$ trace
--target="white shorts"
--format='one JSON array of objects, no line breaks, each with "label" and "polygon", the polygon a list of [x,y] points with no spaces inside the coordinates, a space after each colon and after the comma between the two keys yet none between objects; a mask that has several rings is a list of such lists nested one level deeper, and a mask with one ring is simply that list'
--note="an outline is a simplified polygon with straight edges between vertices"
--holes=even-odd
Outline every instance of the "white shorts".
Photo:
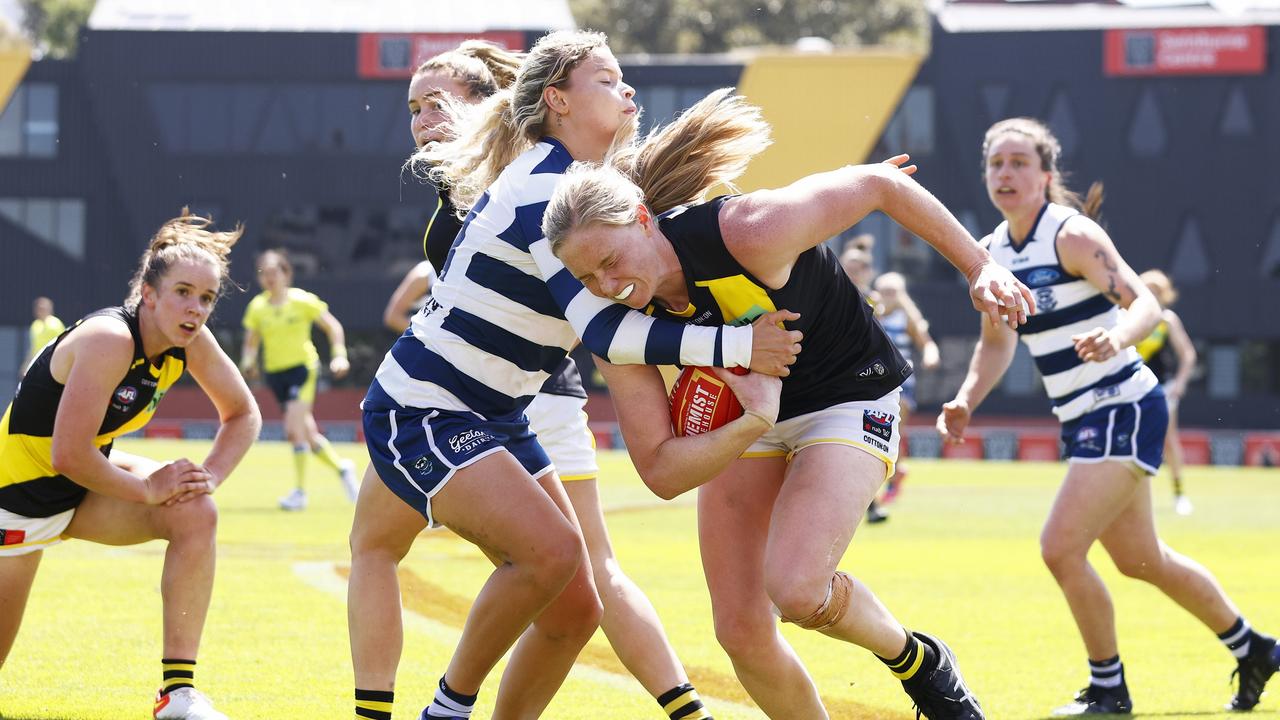
[{"label": "white shorts", "polygon": [[576,397],[538,393],[526,410],[531,430],[536,434],[538,441],[550,458],[561,481],[587,480],[597,478],[599,472],[596,460],[594,436],[588,428],[588,417],[584,410],[587,400]]},{"label": "white shorts", "polygon": [[19,515],[0,508],[0,557],[25,555],[59,543],[62,539],[62,533],[69,525],[75,512],[75,508],[48,517],[32,518]]},{"label": "white shorts", "polygon": [[893,476],[898,453],[901,434],[899,408],[900,390],[895,390],[876,400],[847,402],[780,422],[748,448],[742,458],[786,457],[789,461],[794,454],[805,447],[820,444],[841,444],[858,448],[884,461],[886,465],[886,479]]}]

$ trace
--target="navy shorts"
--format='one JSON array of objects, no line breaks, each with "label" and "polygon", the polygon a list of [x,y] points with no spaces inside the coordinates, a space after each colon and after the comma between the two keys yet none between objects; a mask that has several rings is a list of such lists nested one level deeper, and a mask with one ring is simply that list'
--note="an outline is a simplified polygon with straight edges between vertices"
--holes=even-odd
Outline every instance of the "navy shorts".
[{"label": "navy shorts", "polygon": [[1168,419],[1168,408],[1164,392],[1157,386],[1136,402],[1103,407],[1063,424],[1061,437],[1066,449],[1066,458],[1071,462],[1095,463],[1110,460],[1133,462],[1148,474],[1156,475],[1162,462]]},{"label": "navy shorts", "polygon": [[282,408],[288,402],[301,399],[307,402],[313,402],[317,368],[301,365],[277,372],[264,372],[264,380]]},{"label": "navy shorts", "polygon": [[367,410],[363,412],[363,429],[372,464],[385,485],[411,507],[423,515],[431,527],[439,527],[432,515],[430,500],[448,482],[455,472],[491,454],[505,450],[511,454],[531,476],[536,478],[552,469],[552,463],[532,432],[524,415],[495,419],[486,419],[476,413],[441,410],[410,409],[401,411]]}]

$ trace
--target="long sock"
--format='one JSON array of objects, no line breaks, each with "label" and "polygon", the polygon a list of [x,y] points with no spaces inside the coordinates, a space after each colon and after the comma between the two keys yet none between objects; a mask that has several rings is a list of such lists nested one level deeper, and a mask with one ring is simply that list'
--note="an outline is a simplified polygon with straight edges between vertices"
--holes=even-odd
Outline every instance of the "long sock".
[{"label": "long sock", "polygon": [[1089,660],[1090,674],[1090,683],[1095,686],[1106,688],[1115,688],[1124,684],[1123,671],[1123,666],[1118,655],[1111,658],[1100,661]]},{"label": "long sock", "polygon": [[161,695],[165,695],[174,690],[186,687],[194,687],[194,674],[196,663],[194,659],[184,659],[162,658],[162,671],[163,683],[160,691]]},{"label": "long sock", "polygon": [[1236,659],[1242,659],[1249,654],[1254,639],[1262,640],[1263,636],[1258,633],[1240,616],[1231,627],[1222,633],[1218,634],[1218,637]]},{"label": "long sock", "polygon": [[477,695],[464,695],[455,691],[447,685],[445,678],[442,676],[433,700],[426,710],[425,717],[432,718],[445,718],[465,720],[469,720],[474,707]]},{"label": "long sock", "polygon": [[657,702],[672,720],[713,720],[713,717],[703,704],[699,697],[697,692],[691,683],[683,683],[657,697]]},{"label": "long sock", "polygon": [[333,449],[327,439],[322,436],[311,448],[312,452],[324,463],[337,472],[340,468],[342,460],[338,454]]},{"label": "long sock", "polygon": [[909,634],[907,642],[902,652],[896,658],[887,658],[876,655],[887,666],[895,677],[905,682],[910,680],[918,675],[925,674],[937,667],[938,658],[935,651],[916,637]]},{"label": "long sock", "polygon": [[303,445],[293,445],[293,457],[295,469],[296,487],[300,490],[304,490],[306,482],[306,467],[308,452],[307,446]]},{"label": "long sock", "polygon": [[359,720],[392,720],[392,709],[394,698],[394,691],[387,691],[365,690],[357,688],[355,692],[355,717]]}]

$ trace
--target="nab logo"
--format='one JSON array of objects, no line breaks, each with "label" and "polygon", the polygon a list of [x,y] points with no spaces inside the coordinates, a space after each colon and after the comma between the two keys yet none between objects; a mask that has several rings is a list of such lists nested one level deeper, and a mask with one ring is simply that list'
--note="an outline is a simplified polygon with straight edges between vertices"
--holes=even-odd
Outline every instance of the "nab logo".
[{"label": "nab logo", "polygon": [[1026,283],[1031,287],[1037,287],[1051,284],[1058,279],[1061,275],[1058,271],[1051,268],[1040,268],[1030,272],[1027,276]]},{"label": "nab logo", "polygon": [[892,427],[894,419],[893,415],[882,411],[864,410],[863,431],[878,436],[887,442],[892,439]]},{"label": "nab logo", "polygon": [[133,403],[137,398],[138,394],[136,388],[129,386],[123,386],[118,388],[115,394],[115,399],[119,404],[127,406]]}]

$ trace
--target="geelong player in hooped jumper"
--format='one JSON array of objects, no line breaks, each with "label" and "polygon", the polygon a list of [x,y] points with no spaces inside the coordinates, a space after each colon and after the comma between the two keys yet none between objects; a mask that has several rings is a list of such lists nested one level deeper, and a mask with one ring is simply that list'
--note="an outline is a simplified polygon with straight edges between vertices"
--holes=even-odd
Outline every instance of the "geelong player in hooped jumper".
[{"label": "geelong player in hooped jumper", "polygon": [[[581,527],[602,604],[601,627],[619,659],[653,697],[664,714],[686,720],[710,718],[664,630],[656,610],[641,588],[625,573],[614,553],[599,496],[595,444],[585,411],[587,395],[574,359],[567,356],[540,389],[525,411],[531,428],[553,463]],[[484,41],[470,40],[421,64],[410,81],[408,102],[413,137],[419,149],[430,142],[443,142],[448,118],[442,107],[448,98],[474,105],[513,83],[524,54],[510,53]],[[404,333],[410,321],[406,309],[426,294],[432,281],[443,271],[447,255],[462,225],[445,186],[440,189],[440,202],[424,236],[425,260],[408,273],[393,295],[383,319],[398,332]]]},{"label": "geelong player in hooped jumper", "polygon": [[[211,598],[215,567],[217,510],[211,495],[229,476],[257,437],[261,416],[248,388],[205,324],[227,279],[228,254],[242,232],[211,232],[209,220],[184,214],[162,225],[143,255],[124,305],[92,312],[43,348],[27,371],[0,425],[0,666],[12,647],[43,550],[69,537],[110,545],[133,545],[156,539],[168,541],[160,587],[163,611],[163,683],[152,711],[156,719],[227,720],[195,686],[196,659]],[[155,414],[159,401],[186,370],[216,407],[221,423],[209,453],[200,465],[185,459],[162,463],[111,449],[116,438],[143,428]]]},{"label": "geelong player in hooped jumper", "polygon": [[[799,350],[800,333],[775,326],[795,313],[774,312],[752,328],[694,328],[663,322],[591,296],[551,253],[541,230],[542,211],[565,170],[575,159],[598,160],[634,135],[637,108],[603,34],[561,31],[538,40],[511,86],[470,110],[450,131],[451,143],[429,144],[419,155],[450,188],[455,206],[470,209],[430,300],[387,354],[363,403],[365,435],[379,482],[363,483],[353,526],[349,613],[358,718],[390,719],[402,637],[396,568],[423,527],[445,525],[482,548],[499,565],[475,600],[458,646],[424,718],[468,718],[483,680],[507,650],[516,645],[497,694],[495,717],[535,717],[543,711],[600,621],[601,609],[578,520],[562,485],[524,417],[524,409],[579,338],[595,353],[623,363],[654,362],[747,367],[783,375]],[[703,707],[681,695],[673,699],[689,717],[705,717]]]},{"label": "geelong player in hooped jumper", "polygon": [[[911,371],[824,242],[877,208],[897,219],[967,273],[975,306],[999,318],[1002,305],[1013,326],[1024,320],[1030,297],[1008,271],[996,265],[941,204],[899,168],[908,157],[808,176],[786,187],[680,206],[712,186],[699,177],[718,163],[717,152],[692,145],[682,166],[686,189],[666,178],[666,168],[642,162],[622,173],[614,166],[574,168],[556,191],[545,214],[544,231],[564,265],[595,295],[688,323],[746,322],[777,307],[795,308],[807,347],[782,383],[780,403],[771,403],[766,389],[720,372],[745,407],[745,415],[706,434],[676,437],[666,420],[667,400],[657,367],[602,365],[633,462],[650,488],[666,499],[698,487],[700,545],[718,639],[751,697],[770,718],[826,718],[827,712],[803,664],[780,633],[777,618],[870,649],[888,666],[920,710],[929,719],[983,717],[981,708],[964,683],[950,649],[934,636],[906,630],[864,584],[837,568],[870,501],[893,469],[900,437],[898,389]],[[754,117],[760,130],[733,150],[749,158],[767,145],[767,127],[752,108],[738,104],[738,112]]]},{"label": "geelong player in hooped jumper", "polygon": [[1091,681],[1073,702],[1054,711],[1059,715],[1130,713],[1132,706],[1116,639],[1114,610],[1108,591],[1086,557],[1091,546],[1099,540],[1122,574],[1151,583],[1212,630],[1237,660],[1239,683],[1229,709],[1252,710],[1280,663],[1277,641],[1252,629],[1207,568],[1171,549],[1158,537],[1153,520],[1150,480],[1161,464],[1168,417],[1165,398],[1152,372],[1143,363],[1133,345],[1147,336],[1161,319],[1161,305],[1119,254],[1108,234],[1095,222],[1102,189],[1095,184],[1085,202],[1064,187],[1058,165],[1061,145],[1044,124],[1028,117],[998,121],[986,133],[983,145],[986,188],[1005,220],[984,241],[994,258],[1034,289],[1039,313],[1016,331],[984,321],[967,376],[954,400],[944,405],[936,425],[946,440],[960,443],[972,414],[1008,368],[1020,338],[1032,353],[1061,424],[1069,467],[1041,536],[1042,557],[1063,591],[1088,653]]}]

